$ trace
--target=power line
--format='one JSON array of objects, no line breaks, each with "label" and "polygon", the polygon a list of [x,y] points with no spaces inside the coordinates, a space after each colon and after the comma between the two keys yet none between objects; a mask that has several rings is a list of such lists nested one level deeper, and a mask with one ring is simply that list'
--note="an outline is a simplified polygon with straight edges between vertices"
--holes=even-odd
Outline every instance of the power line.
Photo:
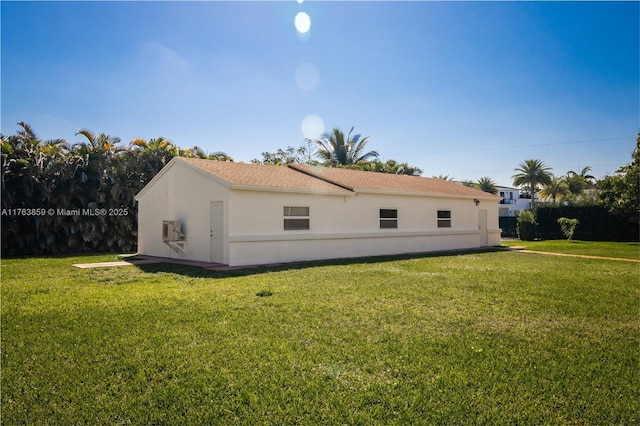
[{"label": "power line", "polygon": [[407,153],[392,153],[391,155],[397,156],[398,155],[424,155],[448,153],[457,153],[474,152],[491,151],[526,148],[541,147],[557,146],[561,145],[582,144],[600,142],[604,142],[629,139],[631,137],[618,137],[614,138],[596,139],[591,140],[564,142],[523,145],[516,145],[497,147],[488,147],[468,149],[451,150]]},{"label": "power line", "polygon": [[[480,173],[503,172],[513,172],[514,168],[509,169],[498,169],[476,170],[471,170],[467,172],[471,173]],[[596,164],[593,165],[588,166],[592,168],[612,167],[619,168],[625,164]],[[569,169],[575,166],[567,165],[560,165],[553,168],[556,169]]]}]

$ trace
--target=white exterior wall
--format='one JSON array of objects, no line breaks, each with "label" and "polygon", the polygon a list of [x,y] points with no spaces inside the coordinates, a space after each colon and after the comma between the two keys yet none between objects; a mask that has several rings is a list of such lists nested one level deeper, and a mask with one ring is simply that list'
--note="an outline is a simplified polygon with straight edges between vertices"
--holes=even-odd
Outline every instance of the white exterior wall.
[{"label": "white exterior wall", "polygon": [[[138,200],[138,253],[156,256],[203,261],[210,262],[210,202],[215,201],[223,201],[226,211],[228,207],[229,190],[224,186],[215,182],[210,178],[179,163],[175,163],[150,186]],[[182,231],[185,235],[185,253],[180,253],[175,251],[162,241],[162,220],[180,220],[182,227]],[[225,263],[228,263],[228,251],[225,250]]]},{"label": "white exterior wall", "polygon": [[[422,197],[375,194],[363,194],[344,196],[234,190],[229,225],[229,259],[231,265],[241,265],[407,253],[479,247],[481,241],[478,218],[478,209],[487,210],[488,245],[498,245],[500,241],[500,232],[498,228],[498,201],[481,201],[479,207],[470,199]],[[302,206],[310,208],[310,229],[302,231],[283,231],[283,206]],[[398,229],[379,229],[379,212],[381,208],[398,209]],[[452,214],[452,228],[437,228],[437,210],[450,210]]]},{"label": "white exterior wall", "polygon": [[[223,263],[233,266],[410,253],[480,247],[482,239],[479,227],[478,210],[487,210],[488,246],[500,244],[500,232],[498,225],[498,200],[481,200],[477,207],[472,199],[360,193],[346,196],[238,189],[230,189],[207,174],[177,162],[160,174],[138,197],[138,253],[149,255],[209,262],[211,258],[211,202],[220,201],[224,202]],[[284,206],[302,206],[310,208],[310,229],[301,231],[284,231]],[[185,254],[177,252],[162,241],[162,220],[180,220],[185,237]],[[379,229],[379,212],[381,208],[398,209],[398,229]],[[437,210],[451,210],[452,228],[437,228]]]}]

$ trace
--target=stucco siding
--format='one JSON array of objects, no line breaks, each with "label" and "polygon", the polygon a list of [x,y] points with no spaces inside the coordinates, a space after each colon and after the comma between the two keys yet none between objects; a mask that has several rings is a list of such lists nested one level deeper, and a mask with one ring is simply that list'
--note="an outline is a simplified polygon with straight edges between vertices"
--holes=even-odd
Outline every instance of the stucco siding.
[{"label": "stucco siding", "polygon": [[161,227],[162,220],[169,219],[168,211],[169,187],[165,179],[159,179],[155,185],[150,186],[143,196],[138,199],[138,253],[164,257],[169,257],[171,253],[171,249],[162,242]]},{"label": "stucco siding", "polygon": [[[233,194],[233,212],[230,219],[229,258],[232,265],[239,265],[394,254],[479,247],[481,240],[478,215],[480,209],[487,210],[488,245],[499,245],[499,232],[497,228],[497,202],[483,201],[477,207],[474,200],[445,197],[405,196],[377,194],[361,194],[350,196],[338,196],[235,190]],[[285,231],[283,225],[283,206],[309,207],[310,230]],[[398,210],[398,227],[394,229],[380,229],[380,208]],[[437,210],[451,210],[451,228],[438,228]]]},{"label": "stucco siding", "polygon": [[367,256],[387,255],[470,248],[478,247],[478,231],[465,231],[407,233],[366,233],[356,234],[310,235],[297,239],[291,238],[276,240],[260,239],[244,241],[239,238],[232,238],[230,242],[230,249],[233,265],[242,265],[328,259],[347,258]]},{"label": "stucco siding", "polygon": [[[144,254],[174,258],[204,261],[210,261],[210,202],[215,201],[223,201],[226,208],[228,204],[228,189],[222,185],[203,175],[189,169],[177,162],[153,184],[139,199],[139,243],[138,252]],[[172,249],[162,241],[161,229],[163,220],[179,220],[185,235],[185,253],[180,253]]]},{"label": "stucco siding", "polygon": [[[430,230],[437,229],[437,210],[450,210],[452,215],[452,230],[478,229],[478,209],[488,209],[488,217],[493,220],[492,213],[497,214],[497,202],[483,202],[478,206],[470,199],[386,195],[382,194],[361,194],[350,196],[339,196],[235,190],[233,210],[230,228],[230,235],[280,234],[291,232],[307,232],[305,231],[283,231],[283,206],[305,206],[310,208],[310,232],[367,232],[379,229],[380,209],[398,209],[398,230]],[[497,228],[497,215],[494,220],[488,224],[489,228]]]},{"label": "stucco siding", "polygon": [[[141,254],[202,261],[218,261],[232,266],[409,253],[471,248],[500,244],[500,233],[498,226],[498,198],[479,193],[475,199],[472,194],[392,193],[352,190],[319,184],[296,189],[275,186],[271,180],[273,169],[241,166],[242,171],[261,174],[261,187],[246,187],[242,180],[255,175],[233,175],[234,167],[230,165],[220,166],[233,178],[242,182],[236,186],[188,162],[174,160],[137,196],[139,211],[138,250]],[[162,220],[179,220],[185,235],[184,253],[174,250],[162,241]],[[285,230],[285,207],[306,207],[310,213],[299,222],[309,221],[309,229]],[[450,227],[438,227],[438,210],[450,212]],[[380,209],[397,210],[397,217],[381,225]],[[298,172],[290,170],[285,173],[295,186]],[[212,203],[216,203],[216,222],[212,226]],[[486,228],[481,224],[482,210],[486,210]],[[287,217],[288,227],[293,222]]]}]

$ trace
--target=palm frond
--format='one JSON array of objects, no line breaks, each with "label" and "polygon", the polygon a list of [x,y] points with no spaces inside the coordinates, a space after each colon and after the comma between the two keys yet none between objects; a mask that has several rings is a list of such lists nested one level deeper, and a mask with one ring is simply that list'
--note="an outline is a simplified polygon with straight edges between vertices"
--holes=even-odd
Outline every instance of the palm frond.
[{"label": "palm frond", "polygon": [[147,146],[147,141],[143,139],[139,138],[136,138],[129,143],[130,148],[131,147],[135,146],[136,147],[143,148]]},{"label": "palm frond", "polygon": [[25,122],[21,121],[17,123],[22,129],[22,130],[17,132],[18,135],[24,138],[31,139],[33,140],[38,138],[35,132],[30,125]]},{"label": "palm frond", "polygon": [[86,129],[79,129],[75,134],[76,136],[81,135],[85,136],[85,137],[92,146],[95,144],[95,140],[96,140],[95,136],[90,130]]}]

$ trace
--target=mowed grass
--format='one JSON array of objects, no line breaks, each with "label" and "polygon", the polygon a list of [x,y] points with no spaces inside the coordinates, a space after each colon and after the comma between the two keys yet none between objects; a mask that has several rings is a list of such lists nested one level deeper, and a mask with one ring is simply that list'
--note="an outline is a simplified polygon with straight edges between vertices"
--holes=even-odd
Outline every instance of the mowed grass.
[{"label": "mowed grass", "polygon": [[502,241],[502,245],[510,247],[519,246],[529,250],[570,254],[607,257],[618,258],[633,259],[640,260],[640,243],[636,242],[597,242],[573,240],[555,240],[533,241],[508,240]]},{"label": "mowed grass", "polygon": [[261,270],[225,275],[194,268],[166,264],[87,270],[74,269],[70,264],[115,260],[115,256],[2,260],[2,424],[224,424],[361,424],[591,424],[640,424],[640,294],[637,263],[556,257],[514,252],[492,252],[451,256],[366,260],[349,263],[297,265],[289,269]]}]

